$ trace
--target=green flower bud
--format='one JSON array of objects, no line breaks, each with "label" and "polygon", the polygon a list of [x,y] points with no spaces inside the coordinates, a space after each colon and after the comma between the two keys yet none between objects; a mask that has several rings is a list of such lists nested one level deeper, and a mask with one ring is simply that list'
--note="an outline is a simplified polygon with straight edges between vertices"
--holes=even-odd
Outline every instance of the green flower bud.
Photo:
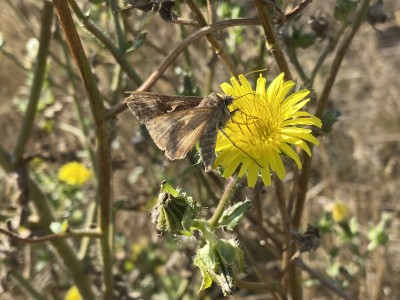
[{"label": "green flower bud", "polygon": [[178,190],[173,189],[169,184],[163,183],[158,199],[158,201],[152,212],[153,221],[160,232],[167,232],[177,234],[190,235],[190,227],[192,222],[198,215],[201,209],[193,199],[184,193],[182,193]]}]

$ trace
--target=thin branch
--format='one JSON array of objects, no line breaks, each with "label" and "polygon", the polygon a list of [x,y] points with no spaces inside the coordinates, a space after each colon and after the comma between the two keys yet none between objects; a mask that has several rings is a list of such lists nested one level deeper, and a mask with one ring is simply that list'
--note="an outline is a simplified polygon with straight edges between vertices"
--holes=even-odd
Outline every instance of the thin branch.
[{"label": "thin branch", "polygon": [[49,241],[57,239],[62,239],[74,237],[86,237],[99,238],[103,235],[97,230],[88,230],[70,231],[54,234],[50,234],[43,236],[34,237],[26,238],[22,237],[17,234],[2,228],[0,228],[0,233],[5,235],[13,239],[26,243],[40,243]]},{"label": "thin branch", "polygon": [[293,19],[297,16],[310,4],[311,4],[312,0],[302,0],[298,5],[289,12],[285,13],[285,18],[282,20],[278,21],[279,24],[283,23],[289,20]]},{"label": "thin branch", "polygon": [[268,51],[269,51],[276,61],[280,71],[285,73],[285,80],[291,80],[292,78],[288,65],[281,49],[279,45],[279,41],[274,28],[273,27],[272,22],[266,11],[264,6],[261,0],[254,0],[254,3],[257,9],[264,31],[266,38],[266,47]]},{"label": "thin branch", "polygon": [[[370,0],[363,0],[361,3],[354,22],[351,26],[351,30],[344,38],[340,44],[330,68],[328,78],[326,79],[323,91],[319,99],[315,113],[315,116],[321,117],[327,103],[331,91],[337,75],[344,57],[351,43],[363,20],[368,8]],[[303,166],[302,171],[296,183],[293,188],[296,194],[295,209],[292,219],[292,227],[298,228],[300,224],[301,218],[303,211],[307,190],[311,163],[311,159],[307,154],[303,153],[302,155],[303,161]],[[313,145],[310,145],[310,150],[313,151]]]},{"label": "thin branch", "polygon": [[[91,202],[88,206],[86,212],[86,217],[84,225],[84,227],[89,227],[95,220],[96,214],[96,210],[98,206],[98,204],[94,202]],[[80,240],[80,246],[78,251],[77,258],[81,260],[85,259],[86,256],[88,251],[91,239],[88,236],[84,237]]]},{"label": "thin branch", "polygon": [[[206,35],[207,39],[210,43],[213,48],[214,52],[220,57],[228,69],[231,75],[238,78],[238,74],[236,68],[232,62],[232,61],[222,46],[222,45],[212,33],[207,33]],[[194,1],[190,0],[186,0],[187,5],[189,6],[197,21],[201,27],[207,27],[207,23],[203,15],[200,10],[194,2]]]},{"label": "thin branch", "polygon": [[252,282],[238,279],[236,285],[241,288],[250,290],[255,291],[268,291],[275,292],[279,293],[281,297],[284,297],[281,299],[288,299],[285,295],[285,293],[280,286],[279,283],[272,283],[256,282]]},{"label": "thin branch", "polygon": [[[65,266],[69,271],[71,276],[84,299],[96,299],[92,290],[92,285],[86,272],[84,272],[84,266],[75,254],[75,250],[63,239],[53,239],[49,241],[56,250],[57,253],[63,262]],[[28,179],[28,187],[30,198],[35,206],[39,216],[39,226],[47,231],[51,223],[54,219],[51,209],[45,196],[33,180]],[[0,166],[8,173],[13,171],[13,166],[11,162],[11,158],[1,145],[0,147]]]},{"label": "thin branch", "polygon": [[[283,185],[281,180],[274,175],[274,181],[277,201],[278,203],[278,208],[281,216],[284,241],[283,244],[283,249],[289,249],[291,236],[290,231],[290,219],[288,213],[286,202],[284,194],[284,190]],[[290,259],[290,255],[289,251],[283,251],[282,256],[281,266],[283,270],[289,267]],[[289,286],[291,280],[294,279],[289,276],[284,276],[282,279],[282,284],[287,290],[288,284]]]},{"label": "thin branch", "polygon": [[[208,33],[230,27],[237,26],[247,26],[260,24],[258,18],[247,18],[245,19],[237,19],[222,21],[202,28],[196,31],[191,34],[180,43],[166,56],[164,60],[139,88],[136,90],[141,91],[147,91],[151,89],[158,80],[163,75],[166,70],[187,47]],[[111,118],[125,110],[127,108],[126,103],[122,103],[114,107],[109,110],[105,117],[107,118]]]},{"label": "thin branch", "polygon": [[353,298],[338,287],[333,284],[332,281],[322,275],[316,271],[305,264],[302,259],[298,257],[294,259],[295,265],[299,268],[307,272],[312,277],[316,279],[321,282],[324,286],[336,294],[344,299],[349,300],[353,300]]}]

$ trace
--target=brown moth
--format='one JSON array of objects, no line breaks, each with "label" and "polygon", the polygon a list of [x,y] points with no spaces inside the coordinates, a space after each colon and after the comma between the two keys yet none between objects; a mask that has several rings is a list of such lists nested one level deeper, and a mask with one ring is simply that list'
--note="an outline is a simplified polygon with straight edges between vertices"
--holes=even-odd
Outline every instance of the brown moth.
[{"label": "brown moth", "polygon": [[155,143],[161,150],[165,150],[166,156],[171,160],[184,158],[198,140],[201,148],[200,154],[203,160],[206,172],[211,171],[215,158],[215,149],[218,130],[223,128],[231,118],[232,114],[226,106],[231,105],[234,99],[230,96],[224,96],[213,93],[203,98],[195,96],[174,96],[162,95],[146,92],[133,91],[125,100],[130,109],[140,122],[144,124],[148,130],[150,135]]}]

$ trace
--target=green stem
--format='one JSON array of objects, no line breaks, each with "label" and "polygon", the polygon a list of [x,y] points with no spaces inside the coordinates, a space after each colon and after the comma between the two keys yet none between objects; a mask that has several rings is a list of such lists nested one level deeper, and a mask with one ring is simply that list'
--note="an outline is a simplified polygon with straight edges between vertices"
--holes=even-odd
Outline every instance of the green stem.
[{"label": "green stem", "polygon": [[65,66],[68,74],[73,91],[73,98],[76,111],[76,114],[80,128],[83,134],[83,141],[85,149],[88,151],[92,168],[94,171],[96,178],[98,177],[95,154],[93,147],[89,140],[89,132],[88,127],[85,123],[84,119],[84,115],[80,100],[77,95],[76,91],[78,90],[75,81],[74,73],[72,71],[70,58],[68,54],[68,50],[64,41],[63,42],[60,37],[60,43],[62,47],[67,64]]},{"label": "green stem", "polygon": [[319,57],[317,61],[316,65],[315,65],[310,77],[310,85],[312,88],[317,74],[317,73],[328,55],[328,54],[334,50],[338,42],[339,41],[348,25],[348,23],[343,23],[339,30],[338,31],[335,35],[335,37],[332,42],[329,43],[325,48]]},{"label": "green stem", "polygon": [[46,300],[47,298],[38,292],[35,288],[31,283],[30,281],[26,279],[23,275],[14,268],[12,268],[9,272],[9,274],[15,278],[18,282],[27,292],[32,299],[39,300]]},{"label": "green stem", "polygon": [[12,62],[19,68],[24,71],[29,71],[29,69],[22,64],[21,60],[17,58],[14,54],[10,53],[7,51],[2,47],[0,47],[0,52],[7,58]]},{"label": "green stem", "polygon": [[324,88],[321,94],[315,114],[318,118],[321,116],[324,110],[335,81],[337,75],[344,57],[348,49],[366,14],[368,10],[370,0],[363,0],[357,13],[356,19],[351,26],[351,30],[344,38],[340,44],[337,51],[333,61],[329,72],[328,77],[325,82]]},{"label": "green stem", "polygon": [[302,81],[305,82],[309,81],[307,76],[302,67],[298,59],[296,49],[290,42],[289,42],[286,43],[287,49],[287,53],[291,62],[295,68],[297,72],[301,78]]},{"label": "green stem", "polygon": [[47,241],[58,239],[62,239],[74,237],[97,237],[95,238],[101,237],[101,234],[96,230],[87,230],[71,231],[60,233],[55,233],[47,234],[43,236],[37,236],[29,238],[25,238],[18,235],[13,232],[7,230],[2,228],[0,228],[0,233],[9,236],[9,237],[22,242],[31,243],[41,243]]},{"label": "green stem", "polygon": [[[98,205],[94,202],[92,202],[88,205],[87,212],[85,223],[85,228],[93,224],[95,217],[96,209]],[[83,237],[80,242],[80,245],[79,250],[77,255],[80,260],[83,260],[86,256],[90,244],[91,238],[89,237]]]},{"label": "green stem", "polygon": [[[103,261],[103,272],[105,289],[104,292],[104,299],[112,299],[113,284],[112,265],[112,242],[111,203],[111,187],[110,152],[108,140],[108,131],[107,124],[103,118],[104,108],[102,96],[98,90],[96,81],[85,53],[70,12],[67,1],[61,0],[53,0],[61,25],[67,41],[83,80],[87,92],[92,113],[94,119],[97,144],[98,191],[100,208],[99,211],[99,220],[102,236],[100,241]],[[68,1],[76,5],[74,0]]]},{"label": "green stem", "polygon": [[114,42],[109,39],[89,18],[84,15],[74,0],[68,0],[69,3],[74,12],[79,19],[88,31],[92,33],[110,52],[126,73],[128,77],[132,80],[138,85],[142,84],[142,80],[135,70],[133,69],[131,65],[126,58],[124,52],[121,52],[114,44]]},{"label": "green stem", "polygon": [[123,29],[121,25],[120,18],[120,14],[114,12],[117,12],[119,8],[116,0],[107,0],[108,3],[111,9],[111,13],[113,20],[117,38],[118,44],[119,49],[121,53],[124,53],[125,49],[125,39]]},{"label": "green stem", "polygon": [[14,163],[19,162],[24,154],[26,146],[30,138],[37,110],[38,103],[45,78],[48,54],[50,41],[53,16],[53,8],[51,3],[46,1],[44,4],[41,22],[40,41],[36,66],[27,109],[25,115],[21,131],[20,131],[14,151],[13,158]]},{"label": "green stem", "polygon": [[237,178],[231,177],[227,179],[227,183],[224,192],[213,215],[209,220],[208,222],[212,230],[216,228],[221,217],[229,203],[230,200],[232,196],[236,186]]},{"label": "green stem", "polygon": [[[64,264],[70,272],[71,276],[83,299],[96,299],[92,290],[92,283],[89,278],[84,265],[77,257],[74,250],[66,240],[62,239],[54,239],[49,241],[57,252]],[[54,219],[50,208],[44,195],[34,181],[29,180],[29,191],[31,199],[35,205],[40,217],[40,224],[42,228],[48,228]]]}]

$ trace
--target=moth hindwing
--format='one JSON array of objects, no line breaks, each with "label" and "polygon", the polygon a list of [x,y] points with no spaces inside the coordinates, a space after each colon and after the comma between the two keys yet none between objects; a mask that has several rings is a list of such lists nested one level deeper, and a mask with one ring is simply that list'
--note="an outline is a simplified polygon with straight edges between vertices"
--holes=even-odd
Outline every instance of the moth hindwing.
[{"label": "moth hindwing", "polygon": [[145,125],[148,130],[150,135],[155,143],[161,150],[165,150],[166,156],[171,160],[184,158],[188,152],[192,149],[197,140],[199,140],[201,149],[200,154],[202,158],[207,172],[211,171],[213,163],[215,159],[215,148],[218,130],[224,127],[231,117],[231,113],[227,107],[234,99],[229,96],[224,96],[213,93],[203,98],[194,96],[175,96],[161,95],[153,93],[133,91],[125,100],[128,106],[135,116]]}]

